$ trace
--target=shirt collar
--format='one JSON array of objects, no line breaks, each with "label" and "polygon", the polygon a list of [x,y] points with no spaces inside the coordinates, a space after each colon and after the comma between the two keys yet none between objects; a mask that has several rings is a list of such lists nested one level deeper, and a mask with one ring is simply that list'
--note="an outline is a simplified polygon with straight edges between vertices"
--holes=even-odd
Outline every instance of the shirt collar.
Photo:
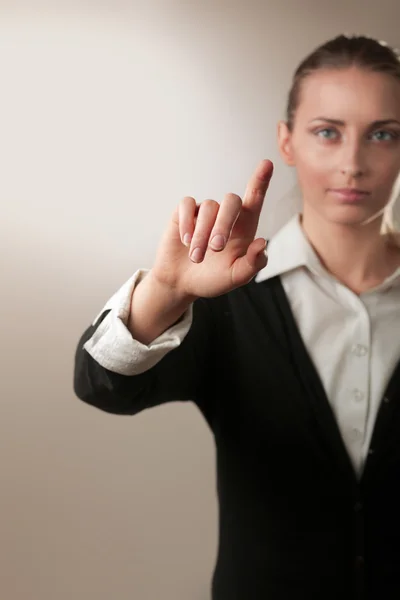
[{"label": "shirt collar", "polygon": [[[296,215],[273,236],[269,242],[267,250],[268,258],[268,263],[257,275],[255,279],[257,283],[302,267],[307,269],[317,275],[330,277],[330,275],[323,266],[308,240],[301,225],[300,213]],[[380,287],[386,287],[400,282],[400,266],[396,271],[383,282]]]},{"label": "shirt collar", "polygon": [[304,267],[315,273],[322,274],[324,270],[316,254],[308,241],[300,223],[300,214],[297,214],[273,236],[269,242],[267,250],[268,258],[268,263],[257,275],[255,281],[260,282],[288,272],[301,267]]}]

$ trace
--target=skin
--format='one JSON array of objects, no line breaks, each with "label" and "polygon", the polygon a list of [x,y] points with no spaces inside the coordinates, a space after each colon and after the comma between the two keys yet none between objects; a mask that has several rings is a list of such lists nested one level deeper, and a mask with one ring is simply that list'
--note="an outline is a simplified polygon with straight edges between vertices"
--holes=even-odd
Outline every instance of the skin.
[{"label": "skin", "polygon": [[[390,199],[393,187],[400,172],[400,81],[390,75],[372,72],[355,67],[339,70],[318,70],[303,81],[292,130],[283,121],[278,124],[278,142],[281,154],[286,164],[295,167],[303,199],[302,223],[303,229],[326,269],[358,295],[378,285],[400,265],[400,249],[389,242],[389,238],[381,235],[382,212]],[[356,188],[369,192],[360,201],[345,202],[331,190],[346,187]]]},{"label": "skin", "polygon": [[[278,125],[278,141],[281,154],[287,165],[295,166],[303,198],[302,227],[324,266],[330,273],[356,294],[361,294],[377,286],[400,266],[400,247],[393,244],[388,236],[381,235],[382,211],[387,204],[400,171],[400,82],[395,77],[354,67],[340,70],[320,70],[307,77],[303,82],[292,129],[283,121]],[[263,159],[249,179],[244,197],[228,192],[220,202],[212,199],[199,202],[187,195],[177,206],[160,242],[152,269],[134,291],[127,325],[134,338],[147,345],[177,321],[196,298],[217,296],[247,283],[266,265],[265,240],[254,237],[273,169],[271,161]],[[360,201],[347,203],[331,190],[345,187],[359,188],[368,192]],[[390,121],[384,125],[376,122]]]}]

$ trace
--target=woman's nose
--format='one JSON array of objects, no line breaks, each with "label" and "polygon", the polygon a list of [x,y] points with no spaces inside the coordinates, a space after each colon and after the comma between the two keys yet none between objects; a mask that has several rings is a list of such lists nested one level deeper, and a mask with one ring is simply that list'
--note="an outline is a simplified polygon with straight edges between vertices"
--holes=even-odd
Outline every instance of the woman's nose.
[{"label": "woman's nose", "polygon": [[342,174],[349,178],[358,178],[364,174],[364,169],[363,169],[359,166],[353,165],[349,165],[341,168],[341,170]]},{"label": "woman's nose", "polygon": [[346,143],[342,145],[341,151],[340,172],[347,178],[359,178],[366,174],[367,168],[366,164],[367,162],[366,150],[358,139],[349,139]]}]

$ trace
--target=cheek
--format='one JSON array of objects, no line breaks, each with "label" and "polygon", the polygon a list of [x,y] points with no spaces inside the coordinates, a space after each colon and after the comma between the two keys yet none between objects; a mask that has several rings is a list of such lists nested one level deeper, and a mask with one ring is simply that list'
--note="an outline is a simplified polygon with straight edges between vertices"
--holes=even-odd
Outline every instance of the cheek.
[{"label": "cheek", "polygon": [[389,187],[394,185],[400,174],[400,163],[397,156],[395,160],[390,156],[384,156],[376,161],[377,174],[379,174],[379,177],[383,184],[387,184]]},{"label": "cheek", "polygon": [[301,157],[298,157],[295,164],[299,183],[304,190],[318,192],[321,188],[325,188],[329,187],[329,180],[331,179],[332,161],[321,155],[313,152],[302,152]]},{"label": "cheek", "polygon": [[331,185],[335,161],[332,155],[332,148],[318,144],[313,137],[306,135],[295,135],[292,140],[293,144],[293,156],[299,184],[308,197],[319,193]]}]

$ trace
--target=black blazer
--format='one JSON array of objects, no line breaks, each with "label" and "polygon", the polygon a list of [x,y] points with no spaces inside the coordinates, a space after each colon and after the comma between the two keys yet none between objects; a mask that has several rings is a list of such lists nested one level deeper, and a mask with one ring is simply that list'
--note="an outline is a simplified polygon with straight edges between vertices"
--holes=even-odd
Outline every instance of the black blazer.
[{"label": "black blazer", "polygon": [[85,331],[78,344],[75,359],[74,390],[80,399],[105,411],[129,415],[169,401],[193,401],[200,409],[213,433],[216,446],[219,511],[219,548],[212,584],[212,600],[400,600],[400,360],[389,383],[379,411],[364,472],[360,480],[356,476],[319,377],[303,343],[279,277],[260,283],[252,283],[214,299],[200,299],[195,302],[192,327],[180,346],[166,355],[157,365],[140,375],[128,377],[114,373],[100,366],[82,347],[105,316]]}]

